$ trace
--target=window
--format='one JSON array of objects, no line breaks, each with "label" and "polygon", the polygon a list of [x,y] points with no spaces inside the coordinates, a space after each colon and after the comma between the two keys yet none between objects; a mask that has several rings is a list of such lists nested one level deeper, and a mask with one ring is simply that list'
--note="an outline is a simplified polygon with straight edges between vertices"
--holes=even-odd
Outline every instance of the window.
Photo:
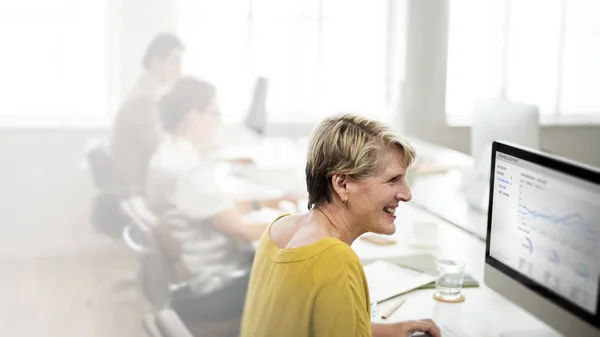
[{"label": "window", "polygon": [[269,77],[268,109],[270,122],[308,122],[317,120],[324,114],[342,111],[363,111],[376,116],[385,108],[388,78],[388,0],[359,0],[350,2],[341,0],[180,0],[178,12],[178,32],[185,44],[184,71],[206,79],[216,84],[219,89],[220,102],[227,120],[240,120],[247,110],[256,76]]},{"label": "window", "polygon": [[22,0],[18,1],[3,1],[0,5],[0,40],[3,46],[0,67],[0,89],[3,93],[0,103],[0,117],[3,121],[29,124],[45,121],[69,120],[106,115],[107,97],[107,81],[106,14],[105,1],[57,0]]},{"label": "window", "polygon": [[537,105],[543,115],[551,115],[564,117],[600,115],[600,96],[596,93],[600,85],[600,65],[597,61],[600,57],[600,23],[595,16],[600,10],[600,3],[593,0],[457,0],[450,2],[449,26],[446,109],[447,116],[470,116],[473,101],[478,98],[493,97]]}]

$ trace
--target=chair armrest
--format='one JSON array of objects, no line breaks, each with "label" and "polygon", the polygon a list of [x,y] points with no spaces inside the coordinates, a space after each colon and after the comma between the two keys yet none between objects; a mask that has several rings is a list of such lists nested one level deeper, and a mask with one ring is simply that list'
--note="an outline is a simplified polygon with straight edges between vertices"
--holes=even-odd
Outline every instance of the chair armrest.
[{"label": "chair armrest", "polygon": [[156,320],[158,328],[164,336],[175,337],[193,337],[193,336],[184,324],[179,317],[173,310],[169,309],[165,309],[157,314]]},{"label": "chair armrest", "polygon": [[136,241],[133,236],[133,229],[132,225],[128,225],[123,229],[122,236],[125,243],[130,249],[136,253],[141,254],[148,254],[153,253],[153,250],[146,246],[137,242]]},{"label": "chair armrest", "polygon": [[163,335],[158,328],[155,316],[151,314],[147,314],[144,318],[142,322],[143,329],[146,337],[164,337]]}]

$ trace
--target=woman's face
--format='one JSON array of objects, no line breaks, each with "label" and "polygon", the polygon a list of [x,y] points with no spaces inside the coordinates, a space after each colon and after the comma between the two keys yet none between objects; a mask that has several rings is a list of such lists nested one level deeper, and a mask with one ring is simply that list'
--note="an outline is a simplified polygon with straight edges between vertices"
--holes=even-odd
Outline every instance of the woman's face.
[{"label": "woman's face", "polygon": [[395,212],[399,202],[408,202],[412,197],[410,189],[405,179],[406,171],[403,152],[399,149],[395,148],[389,148],[379,160],[379,169],[369,176],[359,180],[354,179],[350,179],[347,184],[347,206],[351,213],[352,219],[356,219],[355,225],[364,230],[364,231],[390,235],[394,233],[396,229],[394,222],[396,217]]},{"label": "woman's face", "polygon": [[188,129],[186,133],[190,136],[195,144],[200,146],[207,145],[214,137],[220,125],[220,109],[216,98],[213,98],[209,104],[201,111],[193,110],[188,116],[187,125]]}]

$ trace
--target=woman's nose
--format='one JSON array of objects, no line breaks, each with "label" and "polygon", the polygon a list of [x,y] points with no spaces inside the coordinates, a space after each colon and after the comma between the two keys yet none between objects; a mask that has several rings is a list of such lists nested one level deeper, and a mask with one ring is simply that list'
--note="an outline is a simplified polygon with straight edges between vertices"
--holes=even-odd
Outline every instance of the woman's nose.
[{"label": "woman's nose", "polygon": [[412,194],[411,190],[409,186],[405,184],[399,190],[396,198],[401,201],[406,202],[410,201],[412,198]]}]

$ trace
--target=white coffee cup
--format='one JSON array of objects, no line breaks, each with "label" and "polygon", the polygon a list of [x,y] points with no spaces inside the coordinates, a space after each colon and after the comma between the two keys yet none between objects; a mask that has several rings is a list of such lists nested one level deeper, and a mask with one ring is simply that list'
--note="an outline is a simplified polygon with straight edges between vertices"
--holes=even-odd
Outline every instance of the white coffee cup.
[{"label": "white coffee cup", "polygon": [[438,228],[436,223],[423,221],[419,221],[414,223],[413,222],[412,230],[414,238],[416,242],[425,244],[430,243],[436,243],[438,240]]}]

